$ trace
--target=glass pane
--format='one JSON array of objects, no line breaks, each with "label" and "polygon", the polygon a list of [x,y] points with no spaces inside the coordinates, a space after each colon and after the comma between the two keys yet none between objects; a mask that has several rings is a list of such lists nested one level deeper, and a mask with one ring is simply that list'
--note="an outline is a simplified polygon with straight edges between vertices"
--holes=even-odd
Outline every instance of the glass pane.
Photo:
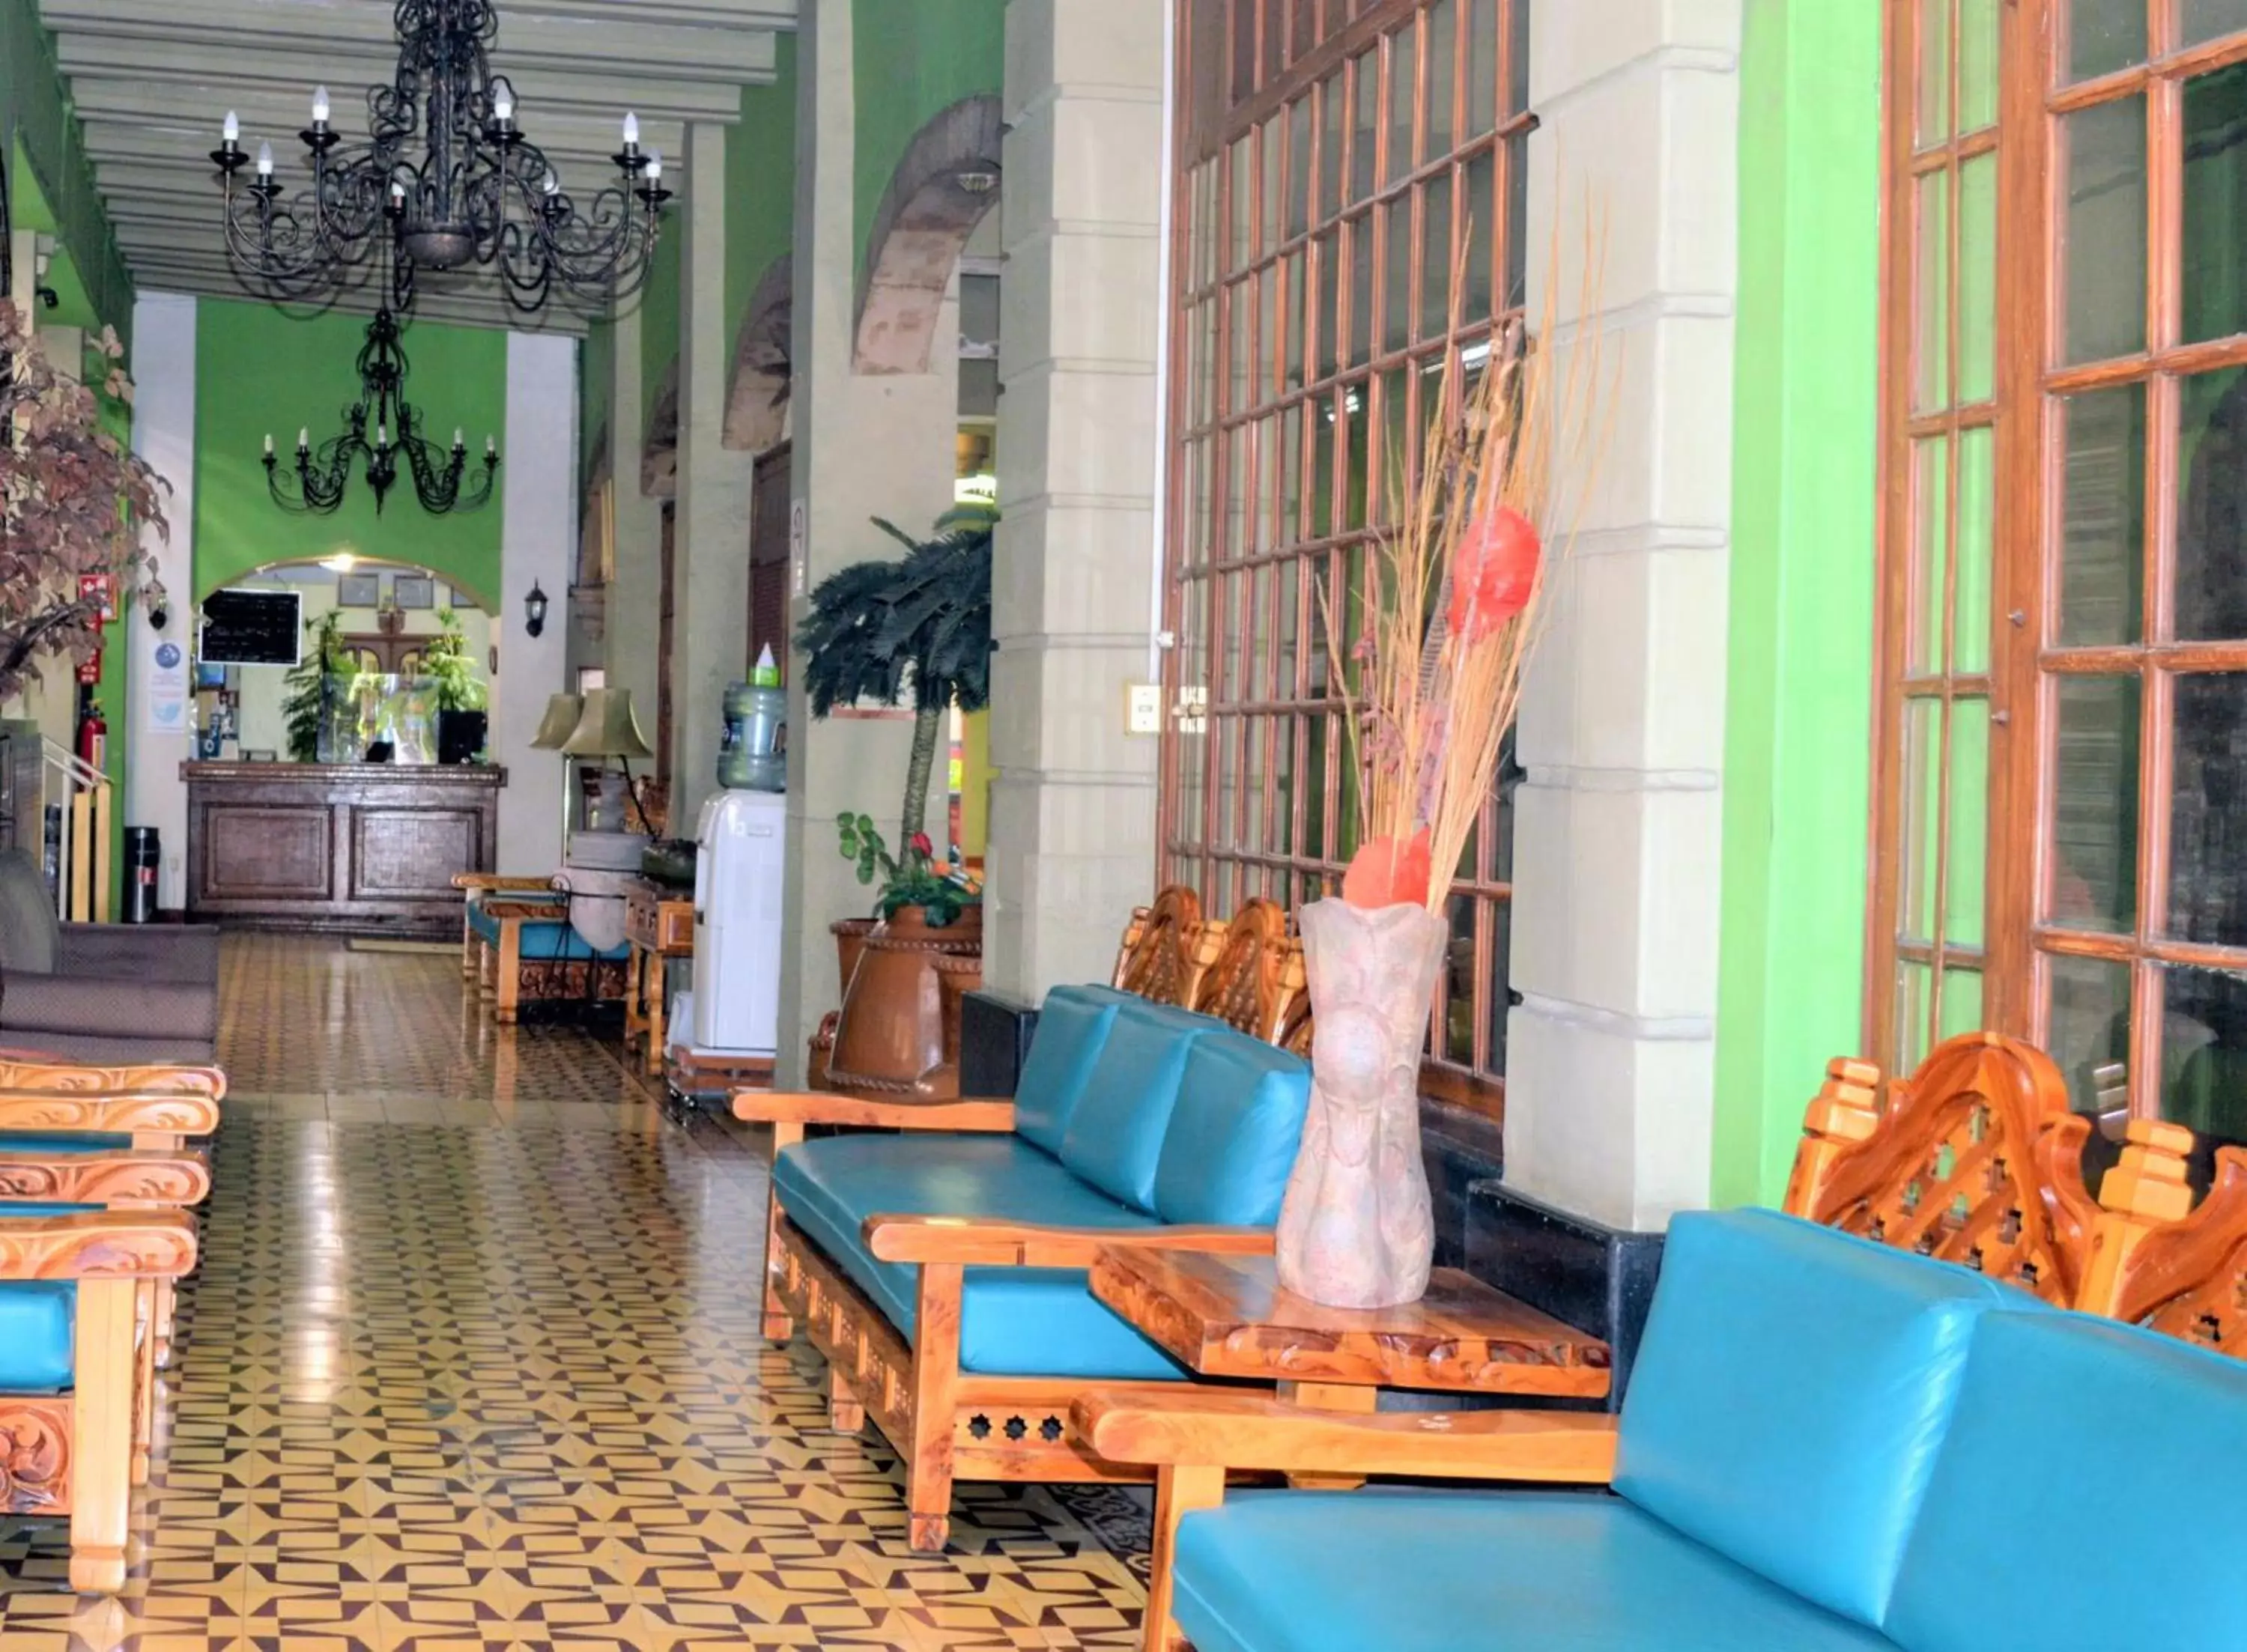
[{"label": "glass pane", "polygon": [[1914,528],[1912,582],[1915,611],[1909,628],[1909,671],[1913,675],[1936,674],[1943,670],[1942,647],[1945,633],[1946,548],[1949,512],[1949,445],[1946,438],[1936,437],[1913,444]]},{"label": "glass pane", "polygon": [[1896,1072],[1908,1073],[1916,1069],[1930,1048],[1931,969],[1926,965],[1907,960],[1898,966],[1896,1014]]},{"label": "glass pane", "polygon": [[1502,1075],[1506,1070],[1506,1034],[1510,996],[1510,901],[1498,901],[1491,904],[1492,933],[1486,975],[1491,983],[1489,1012],[1488,1051],[1485,1070]]},{"label": "glass pane", "polygon": [[1467,164],[1464,174],[1464,195],[1460,207],[1464,262],[1464,289],[1461,298],[1461,320],[1471,323],[1487,318],[1492,312],[1492,253],[1496,240],[1496,204],[1494,194],[1497,169],[1494,150],[1485,149]]},{"label": "glass pane", "polygon": [[1924,943],[1931,940],[1935,933],[1937,879],[1940,700],[1917,697],[1905,702],[1902,772],[1902,884],[1899,911],[1901,938]]},{"label": "glass pane", "polygon": [[1984,982],[1981,972],[1952,968],[1945,970],[1943,981],[1943,1000],[1938,1036],[1943,1040],[1984,1027]]},{"label": "glass pane", "polygon": [[2196,342],[2247,331],[2247,281],[2244,281],[2239,249],[2247,235],[2247,63],[2187,81],[2182,94],[2184,169],[2182,232],[2182,331],[2184,342]]},{"label": "glass pane", "polygon": [[2147,0],[2066,0],[2065,6],[2067,48],[2065,54],[2069,80],[2080,80],[2116,71],[2143,61],[2147,53]]},{"label": "glass pane", "polygon": [[1240,103],[1254,91],[1256,68],[1256,0],[1233,0],[1233,18],[1231,87],[1233,102]]},{"label": "glass pane", "polygon": [[[1285,233],[1290,237],[1304,234],[1309,227],[1310,213],[1313,100],[1307,97],[1299,99],[1291,106],[1287,132],[1288,162]],[[1278,231],[1274,215],[1267,211],[1267,252],[1276,242]],[[1266,179],[1267,195],[1272,195],[1276,188],[1269,178]],[[1274,165],[1277,153],[1267,149],[1267,166]],[[1267,131],[1275,131],[1279,124],[1276,118]]]},{"label": "glass pane", "polygon": [[1310,534],[1313,538],[1323,538],[1332,531],[1332,498],[1335,428],[1334,403],[1331,395],[1323,392],[1311,405],[1314,438]]},{"label": "glass pane", "polygon": [[1281,351],[1280,331],[1283,320],[1280,296],[1281,274],[1276,265],[1267,265],[1259,275],[1258,319],[1259,354],[1253,366],[1253,405],[1267,404],[1275,393],[1274,379],[1279,368]]},{"label": "glass pane", "polygon": [[1322,715],[1308,720],[1305,783],[1306,802],[1301,853],[1308,859],[1321,859],[1326,855],[1329,835],[1325,790],[1330,743],[1337,740],[1337,720]]},{"label": "glass pane", "polygon": [[1372,290],[1376,212],[1367,211],[1349,225],[1350,273],[1349,319],[1343,337],[1345,361],[1362,364],[1369,358],[1375,318]]},{"label": "glass pane", "polygon": [[1382,374],[1378,384],[1383,403],[1379,412],[1380,447],[1373,460],[1385,522],[1395,524],[1399,519],[1398,502],[1404,495],[1406,468],[1410,461],[1410,410],[1409,399],[1413,375],[1408,368],[1393,368]]},{"label": "glass pane", "polygon": [[1284,381],[1286,389],[1300,389],[1305,382],[1303,376],[1305,336],[1308,330],[1304,286],[1307,256],[1300,250],[1284,258],[1285,311],[1281,324],[1285,344]]},{"label": "glass pane", "polygon": [[1380,350],[1384,353],[1403,350],[1410,342],[1411,316],[1414,312],[1411,264],[1415,242],[1411,207],[1412,192],[1409,191],[1383,212],[1384,259],[1385,265]]},{"label": "glass pane", "polygon": [[1991,648],[1994,494],[1993,468],[1993,433],[1986,427],[1963,431],[1959,435],[1952,669],[1959,673],[1977,673],[1988,670]]},{"label": "glass pane", "polygon": [[1952,706],[1949,776],[1949,811],[1943,929],[1946,942],[1956,946],[1978,948],[1984,940],[1988,823],[1990,706],[1985,699],[1959,699]]},{"label": "glass pane", "polygon": [[1244,847],[1260,851],[1267,846],[1264,803],[1264,793],[1268,752],[1267,718],[1253,717],[1246,720],[1246,766],[1242,778],[1242,823],[1240,843]]},{"label": "glass pane", "polygon": [[2161,1109],[2162,1118],[2187,1125],[2201,1136],[2233,1143],[2247,1140],[2247,976],[2230,972],[2172,966],[2164,969],[2164,1011],[2162,1037]]},{"label": "glass pane", "polygon": [[1926,147],[1943,141],[1950,135],[1951,41],[1951,0],[1920,0],[1918,10],[1919,77],[1916,95],[1916,133],[1918,147]]},{"label": "glass pane", "polygon": [[1469,44],[1466,98],[1467,124],[1465,136],[1471,139],[1490,133],[1497,125],[1499,59],[1499,0],[1469,0]]},{"label": "glass pane", "polygon": [[2235,31],[2247,30],[2247,0],[2182,0],[2181,13],[2182,44],[2189,45],[2199,44]]},{"label": "glass pane", "polygon": [[2180,386],[2179,496],[2173,600],[2175,637],[2182,640],[2231,640],[2247,638],[2247,567],[2240,560],[2247,543],[2247,370],[2235,368],[2183,379]]},{"label": "glass pane", "polygon": [[1272,415],[1258,420],[1253,427],[1255,508],[1253,524],[1253,548],[1259,554],[1273,550],[1277,529],[1279,493],[1278,419]]},{"label": "glass pane", "polygon": [[1249,503],[1249,429],[1246,425],[1233,427],[1226,439],[1227,471],[1225,488],[1226,509],[1224,554],[1237,558],[1245,549],[1245,529]]},{"label": "glass pane", "polygon": [[1246,265],[1253,256],[1251,241],[1258,203],[1253,167],[1254,141],[1244,136],[1230,150],[1228,270],[1237,270]]},{"label": "glass pane", "polygon": [[1461,1067],[1472,1065],[1475,1027],[1474,980],[1476,962],[1474,903],[1471,897],[1454,896],[1448,903],[1450,926],[1443,971],[1444,1010],[1441,1057]]},{"label": "glass pane", "polygon": [[1506,284],[1506,305],[1509,310],[1520,308],[1526,303],[1526,275],[1527,248],[1527,208],[1526,165],[1528,133],[1517,133],[1506,146],[1506,235],[1503,245]]},{"label": "glass pane", "polygon": [[1974,157],[1963,163],[1959,173],[1957,365],[1959,403],[1970,404],[1988,399],[1993,392],[1996,318],[1997,158],[1994,154]]},{"label": "glass pane", "polygon": [[1916,188],[1918,255],[1914,296],[1914,409],[1917,412],[1935,411],[1950,405],[1949,327],[1950,314],[1949,173],[1935,172],[1921,179]]},{"label": "glass pane", "polygon": [[1415,31],[1408,27],[1390,36],[1389,119],[1385,180],[1392,182],[1408,174],[1415,166],[1414,137],[1417,87],[1417,45]]},{"label": "glass pane", "polygon": [[1341,210],[1345,142],[1345,86],[1343,75],[1335,72],[1323,85],[1321,136],[1320,179],[1317,216],[1322,220],[1335,215]]},{"label": "glass pane", "polygon": [[1339,235],[1330,230],[1316,240],[1318,291],[1315,316],[1317,338],[1315,378],[1322,380],[1336,371],[1339,338]]},{"label": "glass pane", "polygon": [[1455,146],[1455,121],[1458,13],[1455,0],[1438,0],[1427,13],[1425,154],[1429,159],[1450,154]]},{"label": "glass pane", "polygon": [[1349,201],[1363,201],[1373,193],[1376,178],[1376,138],[1379,127],[1379,53],[1376,51],[1363,53],[1352,61],[1355,85],[1355,111],[1349,170],[1350,184]]},{"label": "glass pane", "polygon": [[1343,404],[1347,417],[1347,464],[1344,526],[1345,529],[1364,526],[1367,515],[1371,420],[1367,403],[1369,393],[1365,380],[1352,382],[1344,391]]},{"label": "glass pane", "polygon": [[2061,398],[2058,405],[2064,457],[2059,642],[2067,645],[2115,645],[2139,641],[2141,632],[2147,393],[2141,382]]},{"label": "glass pane", "polygon": [[1424,187],[1422,192],[1422,263],[1418,334],[1423,338],[1432,338],[1448,330],[1452,270],[1451,178],[1441,174]]},{"label": "glass pane", "polygon": [[2134,676],[2064,678],[2058,683],[2057,701],[2054,843],[2049,907],[2051,920],[2071,927],[2127,933],[2135,927],[2141,681]]},{"label": "glass pane", "polygon": [[1959,16],[1958,69],[1958,123],[1961,133],[1971,133],[1994,123],[1997,117],[1999,65],[1998,27],[1998,0],[1961,0]]},{"label": "glass pane", "polygon": [[2051,957],[2047,961],[2049,998],[2046,1048],[2067,1079],[2073,1108],[2079,1112],[2097,1111],[2101,1089],[2111,1088],[2114,1069],[2129,1060],[2130,966],[2127,963],[2073,957]]},{"label": "glass pane", "polygon": [[2247,672],[2178,675],[2174,683],[2168,933],[2187,941],[2247,945]]},{"label": "glass pane", "polygon": [[2078,363],[2134,353],[2145,345],[2147,270],[2147,126],[2143,93],[2066,114],[2059,121],[2067,193],[2061,236],[2065,258],[2063,359]]},{"label": "glass pane", "polygon": [[1292,543],[1301,537],[1302,427],[1307,408],[1300,402],[1286,410],[1281,416],[1281,474],[1278,479],[1281,537],[1283,543]]}]

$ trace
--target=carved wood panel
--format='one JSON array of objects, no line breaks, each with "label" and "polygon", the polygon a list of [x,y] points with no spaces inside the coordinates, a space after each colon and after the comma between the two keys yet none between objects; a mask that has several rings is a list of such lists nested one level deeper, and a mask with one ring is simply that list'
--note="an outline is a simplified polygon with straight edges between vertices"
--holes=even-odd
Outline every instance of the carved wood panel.
[{"label": "carved wood panel", "polygon": [[2214,1184],[2197,1208],[2178,1221],[2156,1225],[2132,1251],[2121,1280],[2116,1316],[2235,1357],[2247,1358],[2247,1150],[2229,1147],[2218,1152]]},{"label": "carved wood panel", "polygon": [[1278,1043],[1289,1005],[1304,989],[1306,977],[1301,940],[1290,935],[1287,909],[1269,899],[1252,898],[1243,903],[1219,934],[1205,930],[1201,952],[1205,966],[1189,1007],[1223,1021],[1250,1036]]},{"label": "carved wood panel", "polygon": [[397,808],[362,807],[352,811],[351,900],[442,899],[454,895],[450,880],[459,871],[478,868],[482,812],[473,808],[422,806]]},{"label": "carved wood panel", "polygon": [[1175,884],[1163,888],[1151,905],[1136,909],[1124,937],[1112,978],[1112,986],[1159,1003],[1190,1004],[1200,971],[1199,954],[1205,925],[1199,895],[1188,886]]},{"label": "carved wood panel", "polygon": [[334,883],[334,848],[331,811],[324,802],[291,806],[232,806],[207,803],[197,820],[201,891],[218,900],[249,899],[326,898]]},{"label": "carved wood panel", "polygon": [[70,1512],[72,1399],[67,1396],[0,1396],[0,1513],[47,1517]]}]

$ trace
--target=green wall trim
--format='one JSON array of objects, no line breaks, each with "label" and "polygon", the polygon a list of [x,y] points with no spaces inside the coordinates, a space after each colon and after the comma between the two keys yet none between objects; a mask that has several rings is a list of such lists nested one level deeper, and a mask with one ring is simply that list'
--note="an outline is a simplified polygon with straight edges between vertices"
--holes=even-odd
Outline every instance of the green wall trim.
[{"label": "green wall trim", "polygon": [[1004,0],[852,0],[852,65],[854,86],[853,222],[857,268],[866,267],[872,221],[898,164],[920,128],[940,112],[971,96],[1001,93],[1005,55]]},{"label": "green wall trim", "polygon": [[1882,86],[1881,6],[1748,0],[1745,19],[1738,139],[1740,236],[1720,960],[1712,1197],[1717,1205],[1777,1201],[1782,1194],[1804,1114],[1829,1058],[1860,1049],[1867,895],[1876,536]]},{"label": "green wall trim", "polygon": [[[379,516],[360,474],[333,515],[290,515],[272,502],[261,459],[263,436],[270,432],[286,459],[300,427],[310,427],[315,446],[340,428],[342,412],[359,395],[354,358],[365,340],[365,317],[336,313],[297,317],[263,303],[204,299],[197,304],[196,436],[193,590],[197,598],[271,563],[317,560],[340,551],[420,565],[490,604],[501,589],[502,502],[499,491],[480,509],[440,516],[423,512],[404,478]],[[487,433],[498,439],[504,461],[508,334],[500,331],[409,322],[403,336],[411,366],[408,399],[427,413],[441,441],[458,426],[475,454]]]},{"label": "green wall trim", "polygon": [[775,81],[770,85],[744,87],[741,99],[741,120],[727,134],[725,310],[730,331],[721,345],[729,358],[753,289],[773,262],[789,252],[792,241],[795,195],[796,104],[796,44],[794,34],[782,34],[776,44]]},{"label": "green wall trim", "polygon": [[630,429],[635,452],[645,441],[648,418],[666,376],[675,370],[680,344],[684,224],[673,221],[659,242],[640,298],[641,399]]},{"label": "green wall trim", "polygon": [[52,38],[40,22],[35,0],[0,0],[0,164],[11,164],[10,192],[17,224],[53,234],[59,242],[53,284],[65,300],[55,317],[61,324],[114,327],[129,345],[135,290],[101,201],[77,115],[58,65]]}]

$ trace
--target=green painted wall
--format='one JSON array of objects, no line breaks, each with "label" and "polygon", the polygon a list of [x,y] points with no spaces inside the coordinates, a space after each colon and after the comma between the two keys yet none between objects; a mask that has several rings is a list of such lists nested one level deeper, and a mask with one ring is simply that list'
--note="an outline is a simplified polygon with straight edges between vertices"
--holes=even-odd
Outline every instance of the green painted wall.
[{"label": "green painted wall", "polygon": [[0,0],[0,163],[11,165],[11,207],[17,224],[56,235],[59,243],[50,279],[63,302],[53,317],[59,324],[91,327],[112,324],[129,342],[134,291],[99,196],[80,127],[56,63],[52,38],[39,22],[35,0]]},{"label": "green painted wall", "polygon": [[[423,512],[403,481],[379,517],[361,475],[333,515],[290,515],[272,502],[261,459],[262,437],[270,431],[286,464],[300,427],[310,427],[315,446],[339,429],[343,411],[359,394],[353,359],[364,341],[365,318],[331,313],[304,319],[262,304],[206,300],[198,304],[194,588],[198,597],[267,563],[319,558],[342,550],[424,565],[492,606],[500,589],[502,502],[497,496],[479,510],[440,516]],[[506,333],[413,322],[404,334],[412,372],[406,393],[443,438],[458,425],[475,451],[487,433],[496,436],[505,454]]]},{"label": "green painted wall", "polygon": [[683,227],[674,218],[659,242],[640,299],[641,334],[641,404],[632,427],[636,443],[645,436],[647,410],[652,406],[663,380],[675,363],[680,345]]},{"label": "green painted wall", "polygon": [[1775,1202],[1782,1193],[1804,1111],[1831,1056],[1859,1049],[1866,906],[1875,556],[1882,52],[1879,6],[1748,0],[1742,58],[1739,283],[1717,1096],[1712,1192],[1716,1203]]},{"label": "green painted wall", "polygon": [[873,216],[899,160],[915,134],[934,114],[967,97],[1000,92],[1004,62],[1004,0],[853,0],[854,152],[854,228],[860,263],[864,262]]},{"label": "green painted wall", "polygon": [[[795,36],[784,33],[777,39],[776,80],[772,85],[743,88],[741,121],[727,135],[726,175],[726,311],[731,328],[737,331],[755,284],[772,263],[789,251],[792,241],[796,165],[796,79]],[[730,335],[722,345],[730,354],[734,341]]]}]

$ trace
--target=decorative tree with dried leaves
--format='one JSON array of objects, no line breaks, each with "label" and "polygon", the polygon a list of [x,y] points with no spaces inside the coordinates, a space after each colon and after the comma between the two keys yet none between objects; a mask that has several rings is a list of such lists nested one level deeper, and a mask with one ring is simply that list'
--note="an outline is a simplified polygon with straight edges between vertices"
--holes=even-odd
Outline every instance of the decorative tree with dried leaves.
[{"label": "decorative tree with dried leaves", "polygon": [[[142,577],[160,594],[155,563],[140,547],[144,527],[168,536],[161,501],[169,486],[101,426],[94,390],[56,372],[13,305],[0,300],[0,702],[12,698],[38,679],[42,658],[88,658],[100,645],[104,595],[81,587],[85,576],[106,576],[119,610],[133,597]],[[129,403],[132,388],[120,365],[124,349],[113,331],[105,329],[98,343],[106,393]]]}]

